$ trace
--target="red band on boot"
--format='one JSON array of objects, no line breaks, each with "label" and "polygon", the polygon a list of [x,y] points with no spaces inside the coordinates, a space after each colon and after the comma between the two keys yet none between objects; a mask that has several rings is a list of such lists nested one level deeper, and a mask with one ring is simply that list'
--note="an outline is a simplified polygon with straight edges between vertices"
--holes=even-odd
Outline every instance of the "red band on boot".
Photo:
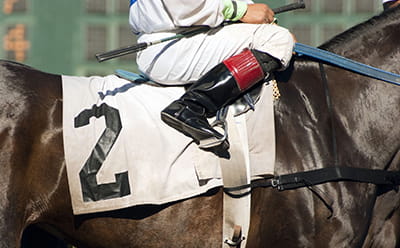
[{"label": "red band on boot", "polygon": [[264,73],[261,66],[256,59],[252,52],[248,48],[241,53],[227,59],[223,62],[228,69],[230,70],[234,77],[240,90],[243,91],[249,88],[264,78]]}]

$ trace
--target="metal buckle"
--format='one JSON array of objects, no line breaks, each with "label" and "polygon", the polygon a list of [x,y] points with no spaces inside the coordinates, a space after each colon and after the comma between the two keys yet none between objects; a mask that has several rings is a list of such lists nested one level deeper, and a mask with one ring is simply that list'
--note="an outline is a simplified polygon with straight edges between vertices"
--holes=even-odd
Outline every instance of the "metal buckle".
[{"label": "metal buckle", "polygon": [[242,230],[241,226],[237,225],[234,225],[233,231],[234,231],[232,238],[232,239],[225,238],[224,243],[225,243],[232,247],[240,247],[241,242],[246,239],[244,238],[246,237],[242,236]]},{"label": "metal buckle", "polygon": [[271,185],[273,188],[277,188],[279,185],[280,184],[279,179],[273,178],[275,179],[271,179]]},{"label": "metal buckle", "polygon": [[230,246],[233,247],[239,247],[239,246],[243,240],[246,240],[244,239],[246,238],[242,237],[237,241],[236,242],[229,239],[225,239],[224,243],[225,243]]}]

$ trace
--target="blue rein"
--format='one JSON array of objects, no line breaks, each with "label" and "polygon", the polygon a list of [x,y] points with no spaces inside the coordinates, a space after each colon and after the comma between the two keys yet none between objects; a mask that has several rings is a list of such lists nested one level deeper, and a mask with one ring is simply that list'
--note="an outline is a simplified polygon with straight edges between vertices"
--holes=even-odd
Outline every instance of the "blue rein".
[{"label": "blue rein", "polygon": [[338,66],[343,68],[366,76],[384,81],[395,85],[400,86],[400,75],[386,71],[364,64],[354,61],[333,53],[324,50],[299,43],[296,43],[294,49],[298,56],[306,56]]}]

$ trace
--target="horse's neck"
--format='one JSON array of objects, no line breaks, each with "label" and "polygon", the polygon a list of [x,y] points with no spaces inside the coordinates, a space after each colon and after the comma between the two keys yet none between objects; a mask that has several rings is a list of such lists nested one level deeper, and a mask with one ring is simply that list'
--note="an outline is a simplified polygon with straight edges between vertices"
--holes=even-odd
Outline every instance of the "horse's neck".
[{"label": "horse's neck", "polygon": [[369,65],[386,70],[399,73],[400,69],[397,62],[400,51],[400,43],[398,42],[400,39],[400,7],[388,13],[384,13],[354,27],[338,35],[331,40],[321,46],[321,48],[360,62]]},{"label": "horse's neck", "polygon": [[[400,106],[400,88],[381,81],[358,75],[339,68],[324,65],[328,81],[330,98],[332,102],[332,115],[328,118],[333,120],[334,134],[336,138],[339,160],[342,165],[361,166],[360,163],[372,163],[376,166],[382,166],[392,154],[400,148],[400,128],[395,124],[400,118],[400,112],[396,106]],[[400,73],[400,65],[398,58],[400,51],[400,25],[399,18],[383,15],[347,31],[320,47],[354,60],[389,71]],[[320,99],[320,96],[326,94],[320,88],[323,83],[318,66],[315,62],[303,62],[297,67],[292,81],[297,89],[297,97],[305,100],[301,104],[307,111],[303,113],[306,117],[300,117],[307,122],[307,116],[312,117],[312,113],[316,113],[323,108],[329,113],[325,99]],[[316,122],[314,127],[325,136],[323,138],[313,137],[309,144],[309,149],[313,149],[312,144],[329,138],[331,128],[328,120],[323,127]],[[294,113],[302,113],[301,106],[297,106]],[[326,121],[326,114],[322,113],[318,118]],[[316,145],[320,152],[331,152]],[[391,14],[400,16],[400,8]],[[308,93],[308,88],[313,88],[313,91]]]},{"label": "horse's neck", "polygon": [[[323,81],[318,63],[310,61],[296,62],[290,82],[282,84],[282,101],[276,105],[277,115],[277,133],[287,140],[277,139],[285,153],[297,154],[293,162],[300,164],[305,169],[315,168],[317,166],[331,166],[337,161],[336,165],[361,167],[382,168],[389,164],[391,159],[400,148],[400,127],[396,124],[400,117],[400,112],[397,107],[400,103],[399,87],[350,72],[340,68],[323,65],[327,76],[327,85]],[[332,106],[327,103],[330,99]],[[289,161],[282,161],[283,165]]]},{"label": "horse's neck", "polygon": [[[341,154],[341,160],[343,164],[354,166],[361,166],[364,164],[380,168],[388,163],[388,159],[400,148],[399,143],[400,131],[396,123],[400,118],[398,106],[400,106],[399,87],[388,84],[382,81],[376,80],[344,71],[340,69],[333,69],[329,73],[331,79],[329,83],[330,87],[331,97],[334,110],[334,120],[338,141],[338,153]],[[380,51],[378,47],[371,48],[366,48],[370,52],[365,57],[359,56],[361,62],[388,70],[393,69],[392,72],[399,72],[399,62],[392,58],[394,57]]]},{"label": "horse's neck", "polygon": [[[400,118],[400,100],[399,87],[350,72],[334,66],[324,65],[328,87],[325,88],[321,75],[319,64],[313,61],[303,61],[298,58],[294,64],[292,73],[288,83],[281,83],[282,99],[276,106],[276,118],[278,141],[278,154],[280,149],[284,152],[278,159],[282,158],[282,165],[297,163],[307,169],[321,164],[325,166],[332,165],[336,157],[339,165],[343,165],[360,167],[383,168],[400,148],[400,125],[396,124]],[[400,74],[400,64],[397,60],[400,53],[400,23],[400,8],[388,15],[384,14],[339,35],[331,41],[320,47],[354,60]],[[331,110],[327,105],[328,96],[332,104]],[[291,154],[290,158],[284,158],[286,154]]]},{"label": "horse's neck", "polygon": [[[282,96],[275,106],[276,118],[277,144],[277,172],[282,169],[282,173],[293,170],[293,165],[298,170],[305,170],[315,168],[319,165],[332,165],[334,158],[332,153],[331,134],[328,124],[330,118],[326,104],[325,91],[323,84],[320,80],[318,64],[310,61],[303,61],[297,58],[293,66],[282,74],[278,74],[279,85]],[[288,78],[288,82],[284,81]]]}]

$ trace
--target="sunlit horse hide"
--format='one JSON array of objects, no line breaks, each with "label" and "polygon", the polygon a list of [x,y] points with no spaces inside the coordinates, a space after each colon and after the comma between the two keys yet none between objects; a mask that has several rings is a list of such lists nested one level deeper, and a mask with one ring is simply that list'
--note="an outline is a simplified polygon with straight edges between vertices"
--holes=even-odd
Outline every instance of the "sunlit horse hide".
[{"label": "sunlit horse hide", "polygon": [[[79,77],[63,76],[63,121],[64,145],[68,177],[74,214],[83,214],[117,209],[144,204],[162,204],[195,196],[222,185],[220,165],[221,159],[211,153],[201,150],[190,139],[164,124],[160,118],[160,111],[169,103],[183,94],[184,89],[180,87],[158,87],[140,83],[134,83],[113,75],[103,77]],[[270,86],[265,85],[255,109],[233,118],[231,111],[228,112],[228,133],[231,145],[238,144],[244,153],[253,177],[273,174],[274,169],[275,147],[272,91]],[[235,136],[231,132],[238,132],[237,140],[232,140]]]}]

